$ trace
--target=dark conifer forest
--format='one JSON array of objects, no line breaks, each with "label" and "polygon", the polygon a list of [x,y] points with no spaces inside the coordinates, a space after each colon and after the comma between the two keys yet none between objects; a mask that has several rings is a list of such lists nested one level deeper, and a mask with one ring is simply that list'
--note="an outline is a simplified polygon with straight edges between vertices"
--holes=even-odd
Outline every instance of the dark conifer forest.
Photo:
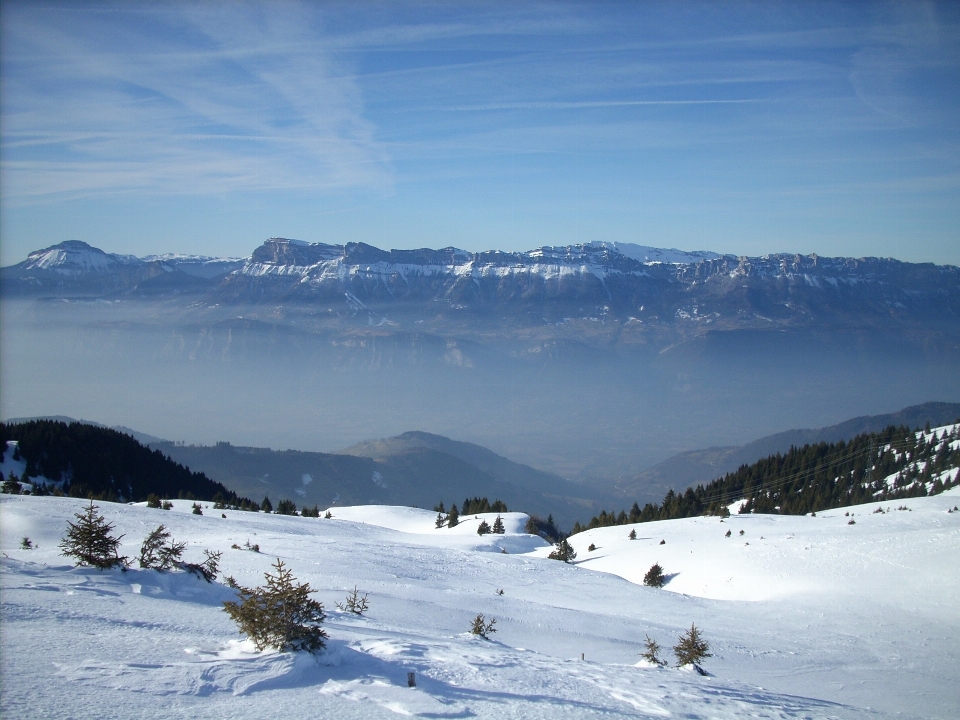
[{"label": "dark conifer forest", "polygon": [[603,512],[592,518],[587,525],[575,524],[572,534],[592,528],[707,515],[723,515],[731,504],[743,499],[739,513],[792,514],[797,515],[867,502],[891,500],[937,494],[958,483],[958,476],[945,480],[939,476],[946,470],[960,466],[960,433],[955,426],[951,434],[942,430],[938,433],[913,431],[904,426],[891,426],[878,433],[862,434],[847,442],[812,444],[771,456],[727,474],[723,477],[680,493],[669,490],[661,504],[647,503],[642,509],[635,502],[629,511]]},{"label": "dark conifer forest", "polygon": [[132,437],[116,430],[77,422],[67,423],[49,420],[34,420],[23,423],[0,425],[0,459],[7,448],[6,441],[18,440],[19,452],[26,464],[25,480],[43,478],[54,482],[50,486],[42,480],[35,484],[37,493],[52,492],[98,500],[136,502],[146,501],[149,494],[164,498],[180,498],[217,501],[231,506],[247,508],[256,506],[202,473],[194,472],[170,459],[159,451],[145,447]]}]

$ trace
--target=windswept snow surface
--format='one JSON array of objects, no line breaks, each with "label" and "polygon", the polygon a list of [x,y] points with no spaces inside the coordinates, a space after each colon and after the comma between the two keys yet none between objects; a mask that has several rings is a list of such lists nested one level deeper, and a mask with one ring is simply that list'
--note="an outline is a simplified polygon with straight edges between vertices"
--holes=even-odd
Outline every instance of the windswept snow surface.
[{"label": "windswept snow surface", "polygon": [[[399,716],[509,718],[814,718],[957,717],[960,616],[960,513],[947,513],[960,499],[956,490],[938,496],[897,502],[911,509],[872,514],[875,504],[808,517],[760,516],[684,520],[636,525],[638,540],[628,541],[629,526],[590,531],[571,539],[579,555],[573,566],[545,559],[547,543],[521,533],[525,515],[503,513],[507,535],[476,535],[476,525],[497,515],[466,516],[459,527],[435,529],[436,512],[383,506],[332,509],[332,520],[213,510],[193,516],[189,501],[175,501],[172,512],[103,502],[100,511],[124,535],[122,553],[135,557],[144,536],[161,522],[188,545],[187,560],[200,560],[204,548],[223,551],[222,571],[246,586],[258,584],[278,556],[301,581],[310,582],[328,611],[329,649],[319,656],[255,652],[220,607],[233,591],[182,573],[73,569],[57,550],[68,521],[86,505],[78,499],[3,495],[0,501],[2,636],[0,713],[6,718],[231,717],[393,718]],[[637,660],[646,634],[668,650],[693,621],[703,631],[714,655],[704,662],[709,678],[684,669],[650,667]],[[370,612],[363,618],[339,612],[333,605],[355,586],[369,595]],[[636,582],[654,560],[672,577],[663,591]],[[498,620],[490,641],[465,633],[477,612]],[[407,688],[407,672],[416,672],[417,688]],[[230,547],[259,544],[260,553]],[[21,550],[24,535],[39,547]]]}]

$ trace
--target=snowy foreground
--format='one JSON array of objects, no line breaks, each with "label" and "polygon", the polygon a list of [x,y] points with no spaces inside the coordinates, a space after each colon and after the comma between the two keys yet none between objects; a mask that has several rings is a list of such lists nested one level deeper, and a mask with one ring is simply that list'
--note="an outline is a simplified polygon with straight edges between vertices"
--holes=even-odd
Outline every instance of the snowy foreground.
[{"label": "snowy foreground", "polygon": [[[804,517],[754,515],[680,520],[593,530],[571,538],[579,557],[573,566],[545,559],[550,546],[521,532],[526,515],[506,514],[507,535],[478,537],[473,517],[454,529],[434,529],[435,513],[409,508],[375,506],[333,509],[333,520],[209,510],[197,517],[183,500],[171,512],[102,502],[101,511],[124,537],[123,554],[136,557],[141,539],[161,522],[188,545],[186,559],[199,561],[204,548],[223,551],[222,570],[247,586],[258,585],[277,557],[316,589],[328,612],[329,648],[320,656],[255,653],[220,607],[231,589],[180,572],[74,570],[57,551],[67,523],[86,503],[68,498],[1,496],[2,568],[2,716],[6,718],[166,717],[213,718],[375,718],[400,716],[510,718],[675,717],[688,718],[957,717],[960,695],[960,513],[947,513],[960,499],[957,489],[936,497],[868,505],[842,510]],[[647,633],[668,650],[693,621],[703,631],[714,655],[703,663],[710,676],[637,662]],[[360,619],[333,608],[355,586],[369,594],[370,612]],[[672,579],[662,591],[637,584],[655,560]],[[466,633],[477,612],[498,620],[490,641]],[[407,688],[407,672],[416,672],[417,688]],[[230,548],[258,543],[261,553]],[[24,535],[39,547],[20,549]]]}]

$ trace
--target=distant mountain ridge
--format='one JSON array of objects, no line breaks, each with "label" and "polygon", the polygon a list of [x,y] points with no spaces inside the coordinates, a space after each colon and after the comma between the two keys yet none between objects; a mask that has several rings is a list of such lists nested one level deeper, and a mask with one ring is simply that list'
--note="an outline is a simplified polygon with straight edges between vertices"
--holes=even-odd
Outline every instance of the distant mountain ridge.
[{"label": "distant mountain ridge", "polygon": [[960,267],[916,264],[881,258],[826,258],[815,255],[776,254],[756,258],[653,248],[623,243],[597,242],[519,252],[488,251],[473,253],[454,248],[385,251],[364,243],[327,244],[270,237],[245,260],[166,255],[143,258],[105,253],[80,241],[68,241],[33,253],[22,263],[2,269],[2,291],[8,295],[68,296],[72,295],[199,296],[208,304],[303,304],[364,317],[369,324],[396,323],[406,314],[468,318],[493,311],[527,323],[562,323],[573,317],[651,328],[669,327],[689,330],[802,327],[821,324],[957,328],[960,323]]},{"label": "distant mountain ridge", "polygon": [[154,447],[181,464],[199,470],[240,493],[254,497],[269,496],[275,503],[278,497],[312,505],[400,504],[432,507],[439,502],[460,503],[466,496],[503,500],[510,508],[546,515],[552,513],[559,522],[571,523],[586,511],[596,510],[607,497],[559,477],[506,459],[480,446],[426,433],[410,432],[400,436],[363,443],[336,453],[323,453],[234,446],[224,441],[213,446],[184,445],[170,442],[150,443]]},{"label": "distant mountain ridge", "polygon": [[353,455],[381,460],[402,456],[413,450],[424,449],[443,453],[457,458],[478,468],[496,481],[518,486],[557,498],[573,498],[584,494],[584,488],[557,475],[539,470],[532,467],[511,461],[484,447],[471,443],[452,440],[442,436],[420,431],[411,431],[392,438],[367,441],[339,451],[340,454]]},{"label": "distant mountain ridge", "polygon": [[32,252],[22,263],[0,270],[0,280],[7,295],[101,296],[127,292],[158,295],[194,293],[209,289],[211,283],[244,264],[241,259],[171,254],[150,256],[141,258],[131,255],[107,253],[82,241],[68,240],[53,246]]}]

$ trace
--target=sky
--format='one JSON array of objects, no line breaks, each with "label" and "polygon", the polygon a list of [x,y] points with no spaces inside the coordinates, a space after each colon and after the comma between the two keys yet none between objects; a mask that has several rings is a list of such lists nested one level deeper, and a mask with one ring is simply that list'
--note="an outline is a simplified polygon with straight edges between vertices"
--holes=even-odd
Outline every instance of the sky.
[{"label": "sky", "polygon": [[327,243],[366,242],[384,248],[444,247],[514,250],[601,240],[749,255],[780,252],[893,257],[909,261],[960,264],[960,3],[681,2],[609,3],[220,2],[64,3],[3,0],[0,17],[0,264],[18,263],[32,250],[75,238],[109,251],[141,255],[168,252],[245,256],[271,235]]}]

